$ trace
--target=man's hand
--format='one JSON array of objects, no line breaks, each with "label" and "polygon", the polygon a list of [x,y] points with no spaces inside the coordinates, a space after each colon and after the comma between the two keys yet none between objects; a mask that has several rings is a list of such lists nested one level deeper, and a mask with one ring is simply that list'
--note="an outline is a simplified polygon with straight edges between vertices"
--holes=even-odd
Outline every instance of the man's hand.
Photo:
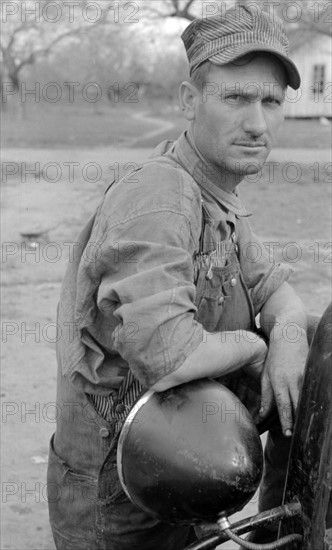
[{"label": "man's hand", "polygon": [[292,330],[297,331],[297,336],[293,339],[278,338],[273,341],[273,334],[271,341],[261,381],[262,392],[261,409],[261,415],[263,418],[270,412],[274,399],[276,403],[283,432],[287,436],[291,436],[303,376],[306,359],[308,352],[307,336],[305,331],[299,327],[292,326]]},{"label": "man's hand", "polygon": [[292,436],[295,413],[299,397],[308,350],[307,334],[305,329],[306,325],[306,316],[302,302],[287,283],[284,283],[271,297],[263,308],[261,315],[261,322],[262,328],[270,341],[269,348],[261,380],[261,388],[262,394],[260,415],[263,419],[268,415],[275,401],[277,406],[282,429],[285,436]]}]

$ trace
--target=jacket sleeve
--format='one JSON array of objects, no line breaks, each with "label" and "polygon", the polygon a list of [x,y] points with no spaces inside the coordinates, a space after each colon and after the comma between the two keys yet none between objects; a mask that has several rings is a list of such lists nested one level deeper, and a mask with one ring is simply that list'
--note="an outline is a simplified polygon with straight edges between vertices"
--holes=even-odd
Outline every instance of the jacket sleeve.
[{"label": "jacket sleeve", "polygon": [[199,201],[181,180],[167,187],[167,191],[153,188],[150,177],[140,178],[134,194],[130,194],[130,185],[120,197],[126,206],[122,210],[119,198],[121,190],[118,184],[99,213],[98,226],[91,238],[97,242],[98,258],[84,267],[90,280],[98,281],[95,302],[99,310],[105,318],[116,320],[116,325],[111,335],[113,349],[127,362],[135,375],[144,386],[151,386],[164,376],[180,367],[185,360],[196,348],[202,340],[202,326],[194,320],[194,309],[195,287],[193,281],[193,264],[192,259],[200,225],[199,216],[200,208]]}]

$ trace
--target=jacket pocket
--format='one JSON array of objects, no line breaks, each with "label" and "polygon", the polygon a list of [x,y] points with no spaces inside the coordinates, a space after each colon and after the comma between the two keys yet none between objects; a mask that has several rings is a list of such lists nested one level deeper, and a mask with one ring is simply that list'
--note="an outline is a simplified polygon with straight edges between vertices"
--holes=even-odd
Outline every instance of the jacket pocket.
[{"label": "jacket pocket", "polygon": [[69,549],[79,548],[90,550],[96,547],[94,543],[96,538],[95,520],[96,510],[98,480],[94,477],[77,472],[71,469],[67,463],[57,454],[54,448],[54,435],[50,441],[49,456],[49,460],[47,476],[47,496],[49,508],[50,521],[57,548]]},{"label": "jacket pocket", "polygon": [[196,299],[195,304],[197,308],[195,319],[202,324],[205,329],[210,332],[215,331],[225,304],[225,300],[230,298],[228,290],[230,287],[230,280],[236,276],[237,271],[232,265],[227,265],[222,268],[218,267],[214,267],[209,270],[205,268],[200,270],[197,284]]}]

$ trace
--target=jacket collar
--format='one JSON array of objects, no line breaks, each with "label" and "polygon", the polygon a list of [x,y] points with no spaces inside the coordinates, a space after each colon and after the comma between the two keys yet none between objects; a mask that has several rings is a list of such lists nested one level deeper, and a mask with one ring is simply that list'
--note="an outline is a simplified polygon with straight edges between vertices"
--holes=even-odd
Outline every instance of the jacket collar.
[{"label": "jacket collar", "polygon": [[227,210],[232,212],[237,216],[249,216],[252,214],[243,207],[239,198],[236,192],[229,193],[221,189],[217,183],[221,175],[209,165],[198,150],[189,131],[186,131],[174,142],[167,141],[160,144],[153,153],[153,157],[166,154],[168,157],[182,165],[185,170],[191,175],[196,182],[210,197],[216,201]]}]

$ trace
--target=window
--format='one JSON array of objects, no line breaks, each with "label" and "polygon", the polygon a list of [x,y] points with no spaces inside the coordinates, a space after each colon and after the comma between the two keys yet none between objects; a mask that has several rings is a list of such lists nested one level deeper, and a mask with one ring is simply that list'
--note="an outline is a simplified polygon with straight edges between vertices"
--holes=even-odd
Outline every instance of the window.
[{"label": "window", "polygon": [[318,65],[314,65],[313,72],[313,84],[312,89],[314,94],[319,94],[323,93],[325,84],[325,65],[317,64]]}]

